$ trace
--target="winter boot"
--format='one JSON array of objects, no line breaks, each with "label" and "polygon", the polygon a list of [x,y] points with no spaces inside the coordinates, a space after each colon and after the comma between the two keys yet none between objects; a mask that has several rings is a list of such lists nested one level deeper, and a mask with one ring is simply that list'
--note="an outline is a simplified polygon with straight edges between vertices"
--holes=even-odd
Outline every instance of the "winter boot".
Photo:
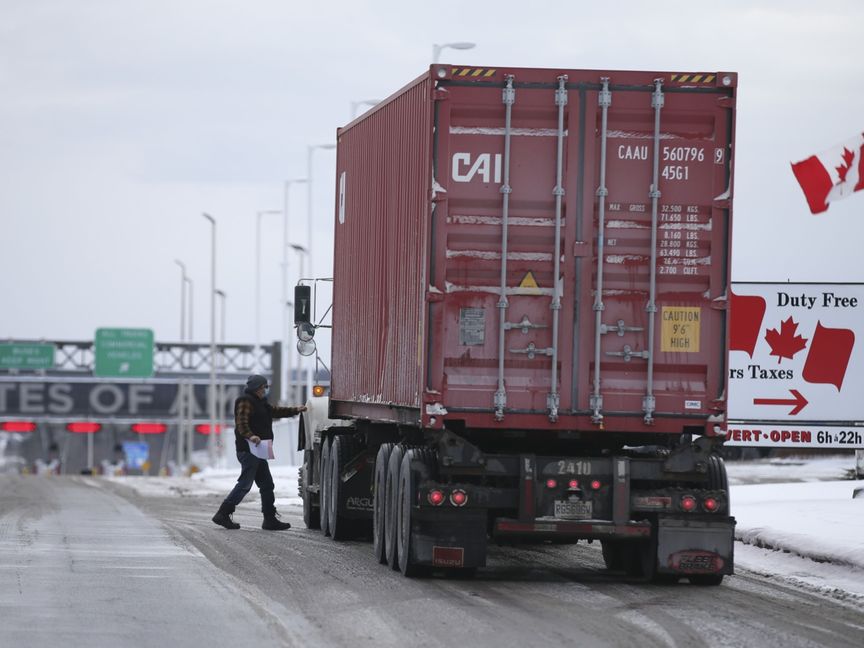
[{"label": "winter boot", "polygon": [[234,511],[234,507],[223,503],[215,515],[213,516],[212,521],[216,524],[228,529],[239,529],[240,525],[232,520],[230,516]]},{"label": "winter boot", "polygon": [[277,514],[273,513],[274,514],[265,514],[263,523],[262,524],[262,529],[267,530],[286,530],[291,528],[290,523],[284,522],[278,519]]}]

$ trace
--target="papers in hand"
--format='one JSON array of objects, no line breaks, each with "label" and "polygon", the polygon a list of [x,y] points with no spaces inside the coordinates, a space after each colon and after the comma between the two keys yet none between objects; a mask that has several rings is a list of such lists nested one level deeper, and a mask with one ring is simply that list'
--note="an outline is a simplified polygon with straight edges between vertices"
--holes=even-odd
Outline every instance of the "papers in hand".
[{"label": "papers in hand", "polygon": [[269,439],[261,440],[257,446],[251,441],[247,440],[250,451],[253,455],[261,459],[267,460],[274,459],[273,446],[273,441]]}]

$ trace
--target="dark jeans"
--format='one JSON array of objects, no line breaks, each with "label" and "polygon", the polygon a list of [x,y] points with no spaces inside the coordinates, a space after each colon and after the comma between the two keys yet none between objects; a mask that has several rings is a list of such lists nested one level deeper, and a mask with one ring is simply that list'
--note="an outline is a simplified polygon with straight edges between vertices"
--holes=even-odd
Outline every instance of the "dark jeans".
[{"label": "dark jeans", "polygon": [[275,505],[274,484],[267,461],[256,457],[249,452],[242,451],[237,453],[237,457],[241,465],[241,473],[236,485],[222,503],[233,511],[251,489],[253,482],[259,487],[262,511],[265,517],[273,517],[276,512]]}]

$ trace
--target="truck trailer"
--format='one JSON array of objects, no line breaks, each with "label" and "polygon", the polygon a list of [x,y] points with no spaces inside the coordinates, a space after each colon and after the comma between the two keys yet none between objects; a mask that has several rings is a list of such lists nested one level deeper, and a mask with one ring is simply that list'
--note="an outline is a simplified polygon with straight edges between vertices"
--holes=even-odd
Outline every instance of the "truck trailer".
[{"label": "truck trailer", "polygon": [[[305,456],[299,479],[305,523],[337,540],[371,534],[375,558],[408,576],[444,569],[470,572],[485,565],[489,543],[600,541],[607,568],[645,579],[715,585],[733,571],[734,518],[730,514],[728,482],[720,452],[725,431],[736,74],[732,72],[541,69],[437,65],[337,132],[330,393],[313,403],[301,422],[299,445]],[[295,319],[304,349],[320,327],[309,308],[314,281],[302,281],[295,296]]]}]

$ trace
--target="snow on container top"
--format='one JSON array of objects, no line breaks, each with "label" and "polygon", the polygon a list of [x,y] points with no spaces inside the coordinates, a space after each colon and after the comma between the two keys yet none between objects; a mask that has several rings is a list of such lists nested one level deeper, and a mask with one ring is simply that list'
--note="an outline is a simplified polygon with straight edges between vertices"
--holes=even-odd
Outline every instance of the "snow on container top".
[{"label": "snow on container top", "polygon": [[724,72],[653,72],[434,66],[425,74],[338,132],[331,415],[439,427],[448,422],[475,428],[711,434],[725,407],[727,329],[726,312],[730,262],[732,171],[736,74]]}]

